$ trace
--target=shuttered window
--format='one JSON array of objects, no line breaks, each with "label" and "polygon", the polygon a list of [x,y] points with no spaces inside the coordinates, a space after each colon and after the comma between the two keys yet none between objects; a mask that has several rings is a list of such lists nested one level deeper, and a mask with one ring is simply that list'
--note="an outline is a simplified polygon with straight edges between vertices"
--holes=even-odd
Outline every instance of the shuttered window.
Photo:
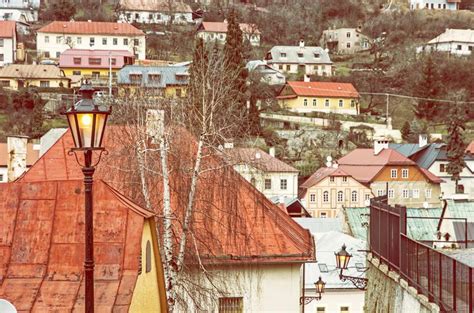
[{"label": "shuttered window", "polygon": [[225,298],[219,298],[219,313],[242,313],[243,311],[243,298],[241,297],[227,297]]}]

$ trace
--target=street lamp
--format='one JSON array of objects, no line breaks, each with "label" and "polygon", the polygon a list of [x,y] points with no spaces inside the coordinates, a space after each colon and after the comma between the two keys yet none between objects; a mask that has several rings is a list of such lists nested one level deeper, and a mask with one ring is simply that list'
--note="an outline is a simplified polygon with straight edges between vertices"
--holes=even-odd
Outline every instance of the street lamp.
[{"label": "street lamp", "polygon": [[321,295],[324,291],[325,285],[326,283],[321,279],[321,275],[318,280],[314,283],[316,292],[319,295],[315,296],[306,296],[300,297],[300,305],[304,304],[304,305],[308,304],[314,300],[318,301],[322,299],[322,295]]},{"label": "street lamp", "polygon": [[366,290],[367,286],[368,279],[362,277],[348,276],[343,274],[343,270],[344,270],[348,269],[348,265],[352,255],[346,251],[346,247],[344,243],[342,247],[339,252],[335,253],[336,261],[336,268],[341,270],[340,271],[339,277],[342,282],[347,280],[352,282],[355,286],[357,288],[361,290]]},{"label": "street lamp", "polygon": [[[85,312],[90,313],[94,313],[94,268],[93,245],[93,206],[92,195],[93,175],[95,170],[95,166],[99,163],[100,157],[105,150],[102,145],[107,119],[111,112],[110,108],[103,106],[96,105],[92,97],[95,90],[89,85],[83,85],[79,90],[83,98],[66,112],[68,122],[74,142],[75,147],[70,149],[69,154],[74,153],[77,163],[82,167],[82,171],[84,175],[85,199],[85,259],[84,264],[85,286]],[[99,152],[98,162],[92,163],[92,155],[94,151]],[[84,153],[84,161],[82,165],[77,155],[80,151]]]}]

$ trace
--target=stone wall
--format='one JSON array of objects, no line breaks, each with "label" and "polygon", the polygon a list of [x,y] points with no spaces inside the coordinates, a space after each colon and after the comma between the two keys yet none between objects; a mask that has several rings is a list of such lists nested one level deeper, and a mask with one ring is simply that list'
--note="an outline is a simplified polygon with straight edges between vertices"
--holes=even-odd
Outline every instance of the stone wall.
[{"label": "stone wall", "polygon": [[368,284],[366,294],[364,311],[368,313],[398,313],[402,312],[421,313],[436,313],[440,312],[439,307],[435,304],[429,302],[427,297],[418,293],[416,289],[411,286],[395,272],[389,271],[387,266],[380,263],[378,259],[373,257],[369,254],[367,263],[369,267],[366,276],[368,279]]}]

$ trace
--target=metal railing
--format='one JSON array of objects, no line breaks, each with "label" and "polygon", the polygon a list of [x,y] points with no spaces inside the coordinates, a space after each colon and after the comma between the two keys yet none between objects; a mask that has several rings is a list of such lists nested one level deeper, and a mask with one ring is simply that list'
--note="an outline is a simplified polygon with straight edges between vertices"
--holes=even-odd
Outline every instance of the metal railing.
[{"label": "metal railing", "polygon": [[425,295],[432,302],[436,303],[440,308],[442,312],[473,312],[474,299],[473,290],[473,268],[451,257],[407,236],[406,215],[406,208],[399,206],[389,206],[386,201],[386,197],[379,197],[371,200],[370,211],[369,241],[371,253],[389,267],[389,269],[395,271],[421,294]]}]

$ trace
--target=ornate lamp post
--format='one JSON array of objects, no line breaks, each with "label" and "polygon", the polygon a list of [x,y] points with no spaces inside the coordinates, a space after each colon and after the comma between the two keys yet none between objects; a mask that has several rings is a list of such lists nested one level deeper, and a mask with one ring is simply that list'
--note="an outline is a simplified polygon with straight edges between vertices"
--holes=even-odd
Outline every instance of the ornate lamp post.
[{"label": "ornate lamp post", "polygon": [[[85,286],[85,312],[90,313],[94,313],[94,267],[93,244],[93,197],[92,193],[93,177],[96,165],[100,162],[100,157],[105,150],[102,145],[107,119],[111,112],[110,108],[103,106],[96,105],[92,97],[95,90],[89,85],[83,85],[80,89],[82,99],[66,112],[68,122],[74,142],[75,147],[70,149],[69,154],[74,153],[76,160],[81,167],[84,175],[85,199],[85,259],[84,264]],[[98,161],[93,164],[92,157],[94,151],[99,152]],[[84,153],[84,161],[82,164],[76,154],[82,152]]]},{"label": "ornate lamp post", "polygon": [[326,283],[319,277],[318,281],[317,281],[313,284],[315,284],[316,293],[319,295],[315,296],[308,296],[300,297],[300,305],[303,304],[305,305],[308,304],[314,300],[316,300],[317,301],[322,299],[322,295],[321,295],[324,291],[325,285]]},{"label": "ornate lamp post", "polygon": [[344,244],[339,252],[335,253],[336,259],[336,268],[341,270],[340,271],[339,278],[340,278],[342,282],[347,280],[352,282],[356,287],[357,288],[361,290],[366,290],[368,280],[366,278],[351,276],[343,275],[343,270],[348,269],[348,265],[352,255],[346,251],[346,247],[345,244]]}]

